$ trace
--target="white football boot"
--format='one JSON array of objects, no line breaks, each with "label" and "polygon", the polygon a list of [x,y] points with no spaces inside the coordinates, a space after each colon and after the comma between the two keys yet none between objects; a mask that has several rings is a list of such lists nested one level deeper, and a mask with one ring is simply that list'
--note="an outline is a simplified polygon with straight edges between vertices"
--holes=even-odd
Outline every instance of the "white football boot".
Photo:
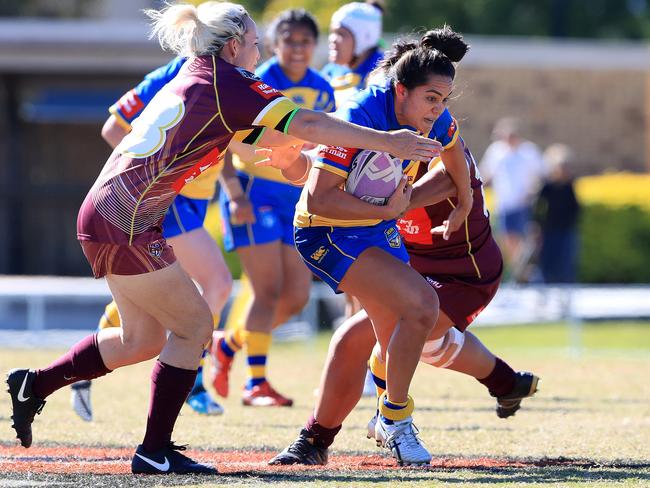
[{"label": "white football boot", "polygon": [[83,380],[71,384],[71,405],[76,414],[83,420],[89,422],[93,420],[93,416],[90,391],[91,387],[91,381],[87,380]]},{"label": "white football boot", "polygon": [[375,414],[370,420],[367,425],[367,437],[368,439],[372,439],[376,441],[378,447],[382,447],[381,441],[378,441],[375,437],[375,430],[378,416]]},{"label": "white football boot", "polygon": [[432,458],[430,454],[418,437],[418,430],[413,424],[411,416],[401,421],[396,421],[392,424],[385,424],[380,417],[377,419],[375,427],[375,438],[380,445],[391,450],[393,456],[401,466],[424,465],[429,464]]}]

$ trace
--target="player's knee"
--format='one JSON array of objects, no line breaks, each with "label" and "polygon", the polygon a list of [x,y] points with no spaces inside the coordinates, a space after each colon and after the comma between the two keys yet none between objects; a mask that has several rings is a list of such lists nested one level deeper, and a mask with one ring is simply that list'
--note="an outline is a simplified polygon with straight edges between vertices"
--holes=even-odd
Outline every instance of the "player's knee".
[{"label": "player's knee", "polygon": [[233,281],[231,276],[226,277],[220,277],[219,280],[206,286],[203,292],[203,296],[207,303],[215,310],[221,310],[228,300],[232,291]]},{"label": "player's knee", "polygon": [[282,294],[282,307],[286,312],[289,317],[300,313],[306,305],[309,299],[309,290],[293,289],[289,290]]},{"label": "player's knee", "polygon": [[206,306],[206,313],[202,313],[196,320],[194,329],[192,333],[193,339],[197,342],[204,345],[208,344],[212,337],[213,329],[214,329],[213,320],[210,311]]},{"label": "player's knee", "polygon": [[161,333],[151,337],[147,342],[140,345],[140,349],[142,356],[142,360],[147,360],[159,356],[167,340],[166,334],[163,330]]},{"label": "player's knee", "polygon": [[351,357],[357,354],[364,356],[363,360],[365,361],[369,355],[373,345],[373,342],[368,343],[362,334],[358,334],[351,330],[344,327],[339,327],[334,333],[330,342],[330,354],[337,358],[342,357]]},{"label": "player's knee", "polygon": [[160,353],[166,341],[166,336],[164,331],[156,332],[143,333],[139,330],[125,333],[123,328],[121,335],[121,339],[124,355],[136,360],[141,361],[153,358]]},{"label": "player's knee", "polygon": [[409,298],[408,303],[405,303],[405,308],[402,315],[413,326],[427,333],[431,331],[437,322],[439,313],[439,303],[437,295],[432,290],[424,289],[412,294]]},{"label": "player's knee", "polygon": [[256,307],[260,307],[267,308],[272,314],[279,303],[282,293],[281,287],[276,284],[263,286],[254,286],[254,295],[253,300],[255,303]]},{"label": "player's knee", "polygon": [[455,360],[458,356],[464,344],[465,334],[454,327],[451,327],[444,336],[438,339],[430,340],[425,343],[422,353],[420,357],[420,361],[440,368],[446,368],[452,365]]}]

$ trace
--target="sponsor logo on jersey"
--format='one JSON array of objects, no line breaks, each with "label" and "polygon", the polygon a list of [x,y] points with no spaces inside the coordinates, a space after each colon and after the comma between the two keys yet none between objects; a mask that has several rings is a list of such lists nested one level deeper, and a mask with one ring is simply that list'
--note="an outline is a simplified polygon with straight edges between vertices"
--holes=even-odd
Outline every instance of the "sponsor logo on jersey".
[{"label": "sponsor logo on jersey", "polygon": [[420,229],[419,225],[414,225],[412,220],[398,219],[397,224],[401,232],[408,234],[414,235],[419,233]]},{"label": "sponsor logo on jersey", "polygon": [[395,227],[391,227],[385,230],[385,236],[390,247],[395,248],[401,248],[401,237],[398,231]]},{"label": "sponsor logo on jersey", "polygon": [[319,152],[319,157],[333,161],[333,162],[341,164],[349,167],[355,154],[355,150],[350,149],[338,146],[324,146]]},{"label": "sponsor logo on jersey", "polygon": [[470,324],[471,324],[483,310],[486,307],[482,306],[481,307],[469,316],[466,319],[469,325]]},{"label": "sponsor logo on jersey", "polygon": [[163,245],[161,241],[157,241],[150,243],[148,246],[148,251],[151,256],[155,258],[160,258],[163,252]]},{"label": "sponsor logo on jersey", "polygon": [[266,99],[270,99],[282,93],[269,85],[260,81],[259,81],[251,85],[251,88],[262,96]]},{"label": "sponsor logo on jersey", "polygon": [[434,288],[437,289],[441,289],[443,285],[441,284],[437,281],[427,276],[426,278],[425,276],[426,281]]},{"label": "sponsor logo on jersey", "polygon": [[179,178],[173,183],[172,187],[176,193],[179,193],[185,185],[191,182],[202,173],[215,164],[221,161],[223,157],[218,148],[219,147],[215,147],[203,157],[202,157],[200,161],[191,167]]},{"label": "sponsor logo on jersey", "polygon": [[447,132],[447,136],[450,138],[454,137],[453,136],[456,132],[456,121],[452,119],[451,124],[450,124]]},{"label": "sponsor logo on jersey", "polygon": [[140,98],[135,92],[134,90],[130,90],[119,99],[117,103],[118,109],[126,119],[131,119],[141,112],[144,107],[144,103]]},{"label": "sponsor logo on jersey", "polygon": [[239,67],[235,67],[236,71],[237,71],[244,77],[248,79],[256,81],[260,81],[259,77],[253,73],[243,68]]},{"label": "sponsor logo on jersey", "polygon": [[311,259],[316,262],[320,263],[329,251],[330,250],[322,246],[310,255]]}]

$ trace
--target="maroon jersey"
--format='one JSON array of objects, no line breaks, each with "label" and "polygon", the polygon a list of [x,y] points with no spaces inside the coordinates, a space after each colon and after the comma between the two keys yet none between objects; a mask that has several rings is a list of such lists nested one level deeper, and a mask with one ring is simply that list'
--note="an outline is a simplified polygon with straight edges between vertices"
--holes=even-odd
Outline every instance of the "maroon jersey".
[{"label": "maroon jersey", "polygon": [[[474,277],[480,279],[488,279],[500,273],[502,264],[501,255],[492,237],[488,211],[485,206],[482,184],[475,161],[469,149],[465,146],[465,157],[469,167],[473,201],[472,208],[463,226],[451,235],[449,240],[444,240],[441,235],[430,234],[431,229],[441,224],[449,215],[457,203],[457,198],[450,198],[435,205],[411,210],[398,220],[398,225],[409,253],[413,267],[421,273],[434,272],[431,268],[435,269],[435,273],[464,277]],[[428,171],[427,164],[420,163],[415,176],[416,181]],[[420,264],[423,259],[428,263]]]},{"label": "maroon jersey", "polygon": [[237,131],[246,131],[243,141],[252,144],[258,140],[265,126],[285,132],[298,107],[278,91],[263,82],[253,74],[213,56],[202,56],[188,60],[176,77],[157,93],[139,117],[132,122],[132,130],[115,149],[83,203],[78,216],[77,229],[78,240],[121,245],[147,245],[161,238],[161,226],[165,213],[179,190],[208,168],[220,161],[227,146]]}]

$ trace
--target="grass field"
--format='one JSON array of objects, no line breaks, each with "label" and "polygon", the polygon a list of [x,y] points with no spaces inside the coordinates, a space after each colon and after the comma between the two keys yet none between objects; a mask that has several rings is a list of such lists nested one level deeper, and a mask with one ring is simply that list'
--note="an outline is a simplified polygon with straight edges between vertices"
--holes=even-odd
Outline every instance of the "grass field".
[{"label": "grass field", "polygon": [[[34,425],[34,446],[29,450],[14,447],[14,432],[10,427],[9,396],[0,395],[0,487],[60,484],[106,486],[252,486],[268,482],[277,486],[343,486],[376,487],[401,485],[423,487],[450,485],[461,487],[480,486],[565,487],[578,486],[650,486],[650,323],[603,323],[586,325],[582,336],[583,350],[569,350],[569,329],[562,325],[475,329],[479,336],[498,354],[516,368],[532,370],[542,377],[539,391],[512,419],[500,420],[494,413],[494,404],[483,387],[471,378],[425,366],[419,368],[411,391],[416,401],[415,421],[434,458],[430,469],[396,469],[390,459],[365,438],[365,424],[374,412],[374,400],[364,398],[345,424],[334,446],[328,467],[270,468],[264,462],[293,439],[311,411],[328,339],[325,335],[306,343],[275,344],[270,359],[270,376],[279,390],[296,399],[293,409],[257,409],[240,407],[237,388],[224,403],[226,414],[220,417],[201,417],[184,408],[173,438],[181,443],[189,443],[192,457],[215,463],[223,475],[207,479],[178,476],[164,477],[133,477],[127,474],[133,448],[142,439],[148,400],[150,363],[120,370],[95,383],[93,390],[95,422],[85,424],[70,410],[68,390],[54,393]],[[41,367],[62,351],[46,350],[34,351],[2,349],[0,345],[0,370],[21,366]],[[241,355],[233,370],[233,385],[242,385],[245,366]]]}]

